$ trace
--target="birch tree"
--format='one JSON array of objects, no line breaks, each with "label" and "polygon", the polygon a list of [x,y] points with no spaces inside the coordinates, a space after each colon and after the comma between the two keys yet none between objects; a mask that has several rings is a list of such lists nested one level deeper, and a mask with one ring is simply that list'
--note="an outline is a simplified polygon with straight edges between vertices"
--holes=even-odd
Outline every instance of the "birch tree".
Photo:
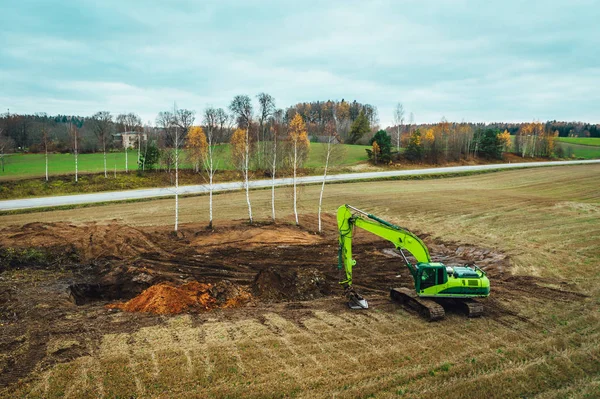
[{"label": "birch tree", "polygon": [[265,147],[266,133],[269,128],[269,120],[275,110],[275,101],[273,97],[266,93],[261,93],[257,95],[258,103],[258,118],[259,128],[257,134],[258,153],[257,154],[257,163],[260,169],[266,169],[267,160],[265,156],[266,149]]},{"label": "birch tree", "polygon": [[37,114],[44,119],[43,120],[41,126],[41,142],[44,147],[45,159],[45,181],[48,182],[49,178],[49,169],[48,150],[50,138],[47,123],[46,114]]},{"label": "birch tree", "polygon": [[249,193],[249,169],[250,147],[250,143],[249,132],[252,119],[252,114],[253,110],[250,96],[242,95],[235,96],[230,105],[230,109],[237,119],[238,127],[245,130],[244,141],[244,151],[242,169],[246,194],[246,198],[248,207],[249,221],[251,225],[253,223],[251,203]]},{"label": "birch tree", "polygon": [[74,156],[75,164],[75,181],[77,184],[78,180],[78,145],[79,133],[77,127],[74,125],[72,123],[71,117],[69,117],[69,133],[73,147],[72,146]]},{"label": "birch tree", "polygon": [[320,234],[322,231],[322,221],[321,217],[323,196],[325,187],[328,170],[329,167],[332,162],[341,159],[343,156],[343,148],[337,144],[341,144],[341,139],[337,132],[335,117],[333,123],[328,123],[325,128],[326,138],[324,156],[325,157],[324,164],[324,171],[322,184],[319,197],[318,216],[318,229]]},{"label": "birch tree", "polygon": [[178,198],[179,191],[178,188],[178,172],[179,150],[180,141],[179,138],[179,128],[177,125],[175,128],[175,143],[174,141],[175,147],[175,220],[174,231],[177,232],[178,230],[179,217]]},{"label": "birch tree", "polygon": [[[116,121],[121,127],[122,131],[122,135],[124,135],[128,130],[128,126],[127,115],[125,114],[120,114],[116,117]],[[127,174],[128,172],[128,150],[127,146],[124,147],[125,151],[125,170]]]},{"label": "birch tree", "polygon": [[156,126],[164,132],[164,145],[167,147],[173,146],[175,140],[174,137],[175,130],[174,129],[175,125],[174,120],[175,118],[173,113],[169,111],[162,111],[158,113],[155,122]]},{"label": "birch tree", "polygon": [[272,219],[274,223],[276,219],[275,202],[275,179],[278,159],[277,155],[278,147],[278,141],[279,137],[282,133],[284,126],[283,122],[284,116],[284,111],[281,109],[275,111],[273,115],[272,128],[273,132],[272,149],[271,168],[270,172],[272,180],[271,200],[272,210]]},{"label": "birch tree", "polygon": [[176,109],[175,107],[173,114],[173,124],[179,128],[178,132],[180,141],[183,142],[186,137],[190,127],[194,124],[195,118],[195,112],[190,110],[184,109]]},{"label": "birch tree", "polygon": [[107,167],[106,150],[108,139],[110,135],[112,127],[112,115],[107,111],[100,111],[92,116],[94,132],[98,140],[103,152],[104,168],[104,173],[106,179],[107,177]]},{"label": "birch tree", "polygon": [[221,108],[216,109],[216,116],[218,127],[218,131],[215,137],[215,143],[221,143],[227,141],[226,135],[226,131],[230,130],[231,126],[230,125],[231,119],[229,115]]},{"label": "birch tree", "polygon": [[174,157],[175,179],[175,220],[174,231],[178,232],[179,216],[179,191],[178,180],[179,156],[180,148],[185,138],[185,134],[192,124],[194,119],[193,112],[186,110],[178,110],[175,104],[174,105],[171,124],[174,124],[174,130],[175,132],[173,146],[174,144]]},{"label": "birch tree", "polygon": [[402,103],[397,103],[397,104],[394,110],[394,122],[396,125],[396,145],[398,154],[400,153],[401,141],[401,132],[404,122],[405,115],[405,111]]},{"label": "birch tree", "polygon": [[223,116],[224,110],[208,107],[204,112],[204,117],[203,117],[206,128],[205,132],[206,134],[207,150],[204,158],[203,165],[205,171],[209,182],[209,221],[208,228],[212,230],[213,224],[213,203],[214,177],[219,165],[215,162],[216,138],[220,124],[224,123]]},{"label": "birch tree", "polygon": [[307,158],[310,144],[307,133],[305,124],[300,114],[296,113],[290,124],[288,138],[290,145],[290,159],[293,170],[293,205],[296,225],[299,225],[297,206],[297,170],[302,165],[303,161]]}]

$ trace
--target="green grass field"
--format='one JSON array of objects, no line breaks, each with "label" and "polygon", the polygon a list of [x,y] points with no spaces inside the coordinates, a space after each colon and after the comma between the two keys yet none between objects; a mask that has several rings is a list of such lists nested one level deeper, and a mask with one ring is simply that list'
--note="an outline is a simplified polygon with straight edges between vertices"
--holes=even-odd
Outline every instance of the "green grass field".
[{"label": "green grass field", "polygon": [[600,147],[600,138],[591,138],[569,137],[561,137],[557,139],[557,140],[562,143],[566,143],[589,146]]},{"label": "green grass field", "polygon": [[[6,157],[5,170],[0,172],[0,179],[15,179],[45,176],[45,154],[13,154]],[[56,175],[73,174],[75,165],[73,154],[49,154],[49,175]],[[79,154],[78,170],[80,174],[93,173],[100,173],[104,171],[103,154],[99,153]],[[335,166],[349,166],[367,160],[366,146],[350,145],[343,145],[344,151],[344,158]],[[323,166],[325,148],[323,144],[317,143],[311,143],[311,149],[308,160],[304,166],[308,168],[318,168]],[[125,170],[125,151],[111,152],[107,154],[107,168],[109,173],[123,171]],[[229,145],[223,145],[221,150],[217,152],[218,167],[222,170],[229,170],[233,169],[230,159],[230,152]],[[137,170],[137,152],[131,149],[128,154],[129,170]],[[191,168],[190,164],[185,161],[185,153],[182,153],[182,168]]]},{"label": "green grass field", "polygon": [[555,144],[562,147],[564,151],[565,157],[569,157],[571,153],[573,158],[587,159],[591,159],[600,158],[600,146],[591,145],[585,144],[577,144],[566,142],[561,141]]}]

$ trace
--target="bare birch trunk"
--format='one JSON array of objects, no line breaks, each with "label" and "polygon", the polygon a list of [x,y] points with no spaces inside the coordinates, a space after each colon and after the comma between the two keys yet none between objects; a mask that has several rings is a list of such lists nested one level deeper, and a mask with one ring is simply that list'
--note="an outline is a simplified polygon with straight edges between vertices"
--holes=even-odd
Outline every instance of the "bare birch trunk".
[{"label": "bare birch trunk", "polygon": [[250,205],[250,188],[248,184],[248,172],[249,168],[248,163],[250,160],[250,146],[248,134],[249,134],[250,127],[249,123],[246,129],[246,155],[244,158],[244,180],[246,187],[246,201],[248,204],[248,216],[250,220],[250,224],[252,224],[252,205]]},{"label": "bare birch trunk", "polygon": [[103,149],[104,167],[104,173],[106,179],[107,177],[107,169],[106,152],[106,148],[104,142],[103,144]]},{"label": "bare birch trunk", "polygon": [[128,172],[128,150],[126,146],[125,151],[125,168],[127,174]]},{"label": "bare birch trunk", "polygon": [[179,149],[178,132],[177,127],[176,129],[176,138],[175,142],[176,146],[175,153],[175,204],[175,222],[174,231],[177,232],[178,230],[179,213],[178,204],[178,154],[179,156],[178,149]]},{"label": "bare birch trunk", "polygon": [[299,225],[297,209],[297,197],[296,184],[297,162],[297,139],[294,143],[294,157],[293,178],[293,193],[294,209],[295,219],[296,225]]},{"label": "bare birch trunk", "polygon": [[248,206],[249,218],[250,224],[253,224],[251,204],[249,194],[249,136],[249,123],[247,126],[245,138],[245,157],[244,174],[246,193],[246,198]]},{"label": "bare birch trunk", "polygon": [[48,156],[47,145],[46,143],[45,154],[45,172],[46,182],[48,182]]},{"label": "bare birch trunk", "polygon": [[275,132],[274,141],[273,153],[272,172],[272,190],[271,194],[272,210],[272,219],[274,223],[276,219],[275,204],[275,176],[276,172],[277,150],[277,145],[276,134]]},{"label": "bare birch trunk", "polygon": [[212,148],[213,142],[212,137],[213,133],[211,129],[210,136],[208,141],[209,171],[209,228],[213,228],[213,181],[214,173],[213,152],[213,146]]},{"label": "bare birch trunk", "polygon": [[[209,228],[211,228],[212,230],[213,224],[213,175],[211,171],[209,178]],[[212,160],[211,162],[211,169],[212,167]]]},{"label": "bare birch trunk", "polygon": [[320,193],[319,201],[318,214],[318,230],[320,234],[322,231],[322,222],[321,218],[322,204],[323,195],[325,186],[327,173],[328,169],[328,165],[330,157],[331,151],[331,137],[328,142],[326,157],[326,160],[324,172],[322,185]]},{"label": "bare birch trunk", "polygon": [[77,138],[77,132],[75,132],[75,138],[74,136],[75,144],[74,148],[75,150],[75,181],[77,184],[78,180],[78,157]]}]

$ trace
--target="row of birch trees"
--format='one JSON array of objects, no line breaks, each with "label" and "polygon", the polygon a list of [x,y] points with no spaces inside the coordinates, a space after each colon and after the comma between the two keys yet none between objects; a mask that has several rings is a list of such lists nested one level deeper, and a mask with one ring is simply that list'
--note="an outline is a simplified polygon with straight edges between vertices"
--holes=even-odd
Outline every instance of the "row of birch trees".
[{"label": "row of birch trees", "polygon": [[[215,187],[215,174],[224,165],[219,164],[223,158],[221,153],[226,147],[216,139],[222,136],[222,130],[230,125],[233,131],[229,143],[231,162],[241,174],[250,225],[254,222],[250,192],[252,172],[258,170],[271,178],[271,219],[276,221],[276,186],[284,184],[292,186],[292,201],[295,223],[299,225],[298,208],[298,173],[308,158],[310,147],[306,123],[300,114],[296,113],[291,118],[281,109],[276,109],[274,97],[262,92],[257,96],[258,104],[256,112],[251,98],[246,95],[236,95],[229,105],[230,114],[221,108],[208,107],[203,111],[201,124],[194,125],[195,116],[191,114],[186,127],[176,121],[179,112],[175,107],[173,112],[162,112],[156,120],[173,136],[171,140],[174,162],[175,188],[175,231],[179,223],[179,187],[178,183],[179,153],[182,148],[186,149],[188,159],[194,166],[195,171],[203,174],[208,184],[209,204],[209,228],[213,228],[213,194]],[[323,230],[321,216],[323,196],[328,170],[331,164],[338,161],[343,155],[336,114],[334,111],[333,116],[326,126],[323,156],[324,170],[319,199],[318,211],[319,231]],[[291,181],[277,179],[282,169],[292,174]],[[265,169],[257,169],[263,164]]]}]

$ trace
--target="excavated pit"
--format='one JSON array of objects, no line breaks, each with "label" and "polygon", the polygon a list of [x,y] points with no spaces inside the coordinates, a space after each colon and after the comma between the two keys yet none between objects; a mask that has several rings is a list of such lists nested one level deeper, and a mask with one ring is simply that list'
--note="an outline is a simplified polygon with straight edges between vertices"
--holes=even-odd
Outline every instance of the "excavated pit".
[{"label": "excavated pit", "polygon": [[[341,271],[337,269],[337,246],[333,240],[334,235],[318,236],[291,226],[235,227],[214,233],[183,232],[177,240],[168,242],[162,240],[162,234],[144,234],[147,241],[155,244],[151,250],[143,250],[130,257],[116,259],[112,253],[101,262],[96,258],[96,266],[79,281],[70,284],[67,290],[70,300],[78,306],[101,302],[114,309],[162,314],[205,311],[216,308],[245,306],[263,302],[267,303],[307,301],[330,296],[343,294],[338,282],[343,279]],[[385,294],[393,287],[413,288],[413,282],[401,256],[386,241],[376,240],[368,235],[356,235],[354,254],[357,261],[354,276],[355,287],[364,295]],[[509,267],[509,258],[505,255],[488,249],[436,241],[424,237],[434,260],[451,266],[476,264],[493,277],[502,277]],[[160,302],[155,308],[140,306],[123,306],[124,302],[138,300],[143,303]],[[195,282],[212,289],[189,292],[189,286]],[[187,297],[198,298],[206,293],[218,306]],[[225,305],[229,301],[235,305]]]},{"label": "excavated pit", "polygon": [[[38,269],[41,263],[47,269],[54,267],[70,273],[66,293],[71,302],[81,306],[97,304],[103,305],[129,302],[156,285],[166,284],[177,289],[191,283],[209,284],[212,288],[209,295],[221,305],[235,297],[235,293],[244,292],[251,298],[238,301],[239,306],[259,303],[310,301],[324,297],[344,295],[338,283],[344,275],[337,267],[337,235],[335,218],[327,217],[324,224],[326,233],[321,235],[289,224],[249,225],[237,222],[210,232],[202,226],[185,226],[175,237],[168,228],[136,228],[116,223],[100,224],[35,223],[16,228],[5,228],[0,241],[4,262],[0,262],[1,270],[27,267],[27,257],[38,259],[41,253],[52,254],[44,261],[35,263],[31,266]],[[510,259],[506,254],[486,248],[437,240],[420,233],[434,260],[451,266],[476,264],[487,273],[491,281],[492,293],[485,308],[497,309],[498,315],[507,310],[494,305],[510,291],[557,298],[578,296],[567,289],[556,292],[529,281],[536,278],[512,276],[510,272]],[[356,231],[353,249],[357,264],[354,269],[354,287],[364,295],[388,295],[390,288],[412,288],[414,284],[401,256],[393,250],[390,243],[362,231]],[[14,286],[0,292],[0,309],[9,309],[16,318]],[[201,304],[186,307],[184,311],[194,312],[208,308]]]},{"label": "excavated pit", "polygon": [[88,283],[75,283],[68,286],[67,290],[70,300],[77,305],[83,305],[97,301],[105,301],[121,299],[128,299],[133,297],[142,292],[144,288],[132,286],[126,283],[114,284]]}]

